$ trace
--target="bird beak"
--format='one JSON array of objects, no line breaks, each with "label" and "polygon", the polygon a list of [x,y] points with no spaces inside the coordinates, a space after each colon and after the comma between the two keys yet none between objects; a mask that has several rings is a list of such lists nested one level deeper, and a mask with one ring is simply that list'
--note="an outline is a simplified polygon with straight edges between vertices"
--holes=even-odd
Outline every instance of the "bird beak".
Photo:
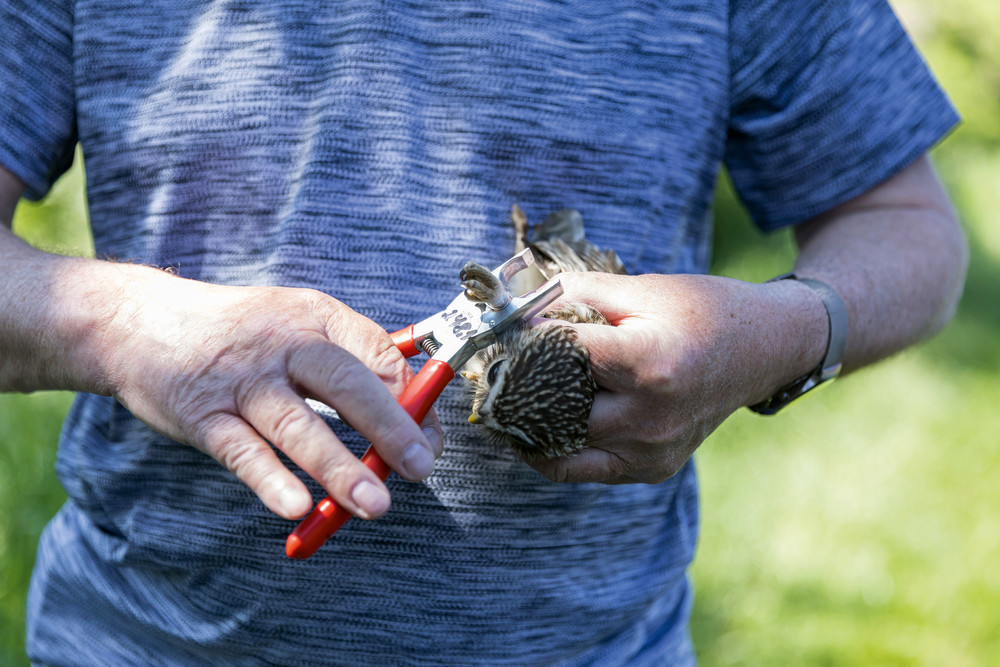
[{"label": "bird beak", "polygon": [[468,418],[468,422],[472,424],[479,424],[481,423],[480,419],[478,415],[474,413],[472,413]]}]

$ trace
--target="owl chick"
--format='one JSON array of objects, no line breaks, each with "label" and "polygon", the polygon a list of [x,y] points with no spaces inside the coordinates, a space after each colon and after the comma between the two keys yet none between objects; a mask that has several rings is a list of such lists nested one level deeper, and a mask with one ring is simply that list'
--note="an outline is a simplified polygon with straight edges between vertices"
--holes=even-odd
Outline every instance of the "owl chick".
[{"label": "owl chick", "polygon": [[[564,326],[531,327],[524,323],[505,333],[498,342],[471,361],[463,375],[470,381],[472,392],[472,415],[468,421],[483,425],[490,439],[507,444],[526,461],[533,462],[574,454],[582,449],[586,441],[588,420],[597,387],[592,374],[588,351],[578,343],[575,330]],[[565,271],[596,271],[626,273],[623,264],[613,251],[601,250],[585,238],[582,215],[573,209],[564,209],[550,215],[528,235],[527,219],[518,207],[514,205],[511,216],[516,232],[518,251],[531,248],[537,273],[526,283],[521,272],[512,288],[517,295],[532,290],[545,280]],[[496,291],[502,288],[485,267],[471,262],[463,269],[462,278],[469,299],[488,304],[499,300]],[[608,323],[600,312],[585,304],[568,304],[545,313],[544,317],[574,323]]]}]

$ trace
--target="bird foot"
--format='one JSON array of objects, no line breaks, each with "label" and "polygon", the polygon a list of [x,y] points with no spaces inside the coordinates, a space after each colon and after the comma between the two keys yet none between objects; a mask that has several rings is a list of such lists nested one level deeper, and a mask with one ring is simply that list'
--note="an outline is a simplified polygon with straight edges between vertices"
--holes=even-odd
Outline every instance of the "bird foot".
[{"label": "bird foot", "polygon": [[501,281],[482,265],[471,261],[466,263],[460,274],[460,279],[465,290],[465,296],[472,301],[478,303],[483,303],[495,310],[501,309],[509,302],[510,298],[508,291]]}]

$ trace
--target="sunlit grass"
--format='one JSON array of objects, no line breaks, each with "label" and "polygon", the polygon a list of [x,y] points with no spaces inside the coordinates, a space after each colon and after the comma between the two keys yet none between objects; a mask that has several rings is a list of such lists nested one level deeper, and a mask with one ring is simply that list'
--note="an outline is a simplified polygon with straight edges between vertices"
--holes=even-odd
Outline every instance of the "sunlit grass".
[{"label": "sunlit grass", "polygon": [[67,393],[47,392],[30,396],[0,394],[0,565],[0,665],[25,664],[24,645],[24,604],[36,547],[41,530],[65,499],[65,495],[54,476],[55,444],[62,418],[72,397]]},{"label": "sunlit grass", "polygon": [[1000,421],[994,407],[997,392],[990,379],[970,372],[957,375],[926,359],[933,346],[846,379],[815,398],[809,397],[778,418],[767,419],[745,412],[734,416],[698,453],[703,499],[703,535],[694,571],[698,594],[694,626],[704,665],[832,664],[989,665],[1000,655],[1000,641],[994,609],[1000,598],[1000,572],[993,565],[1000,556],[1000,491],[991,472],[1000,471],[1000,454],[995,437]]},{"label": "sunlit grass", "polygon": [[[899,0],[932,65],[966,121],[935,153],[935,159],[958,208],[973,250],[965,296],[953,324],[936,339],[887,362],[855,374],[773,418],[738,412],[698,452],[702,493],[702,538],[693,573],[697,592],[693,629],[702,665],[855,665],[1000,666],[1000,444],[1000,228],[995,219],[1000,206],[1000,44],[984,31],[1000,5],[961,0],[958,6]],[[762,239],[751,230],[725,189],[720,204],[720,273],[759,281],[788,268],[790,242],[784,237]]]}]

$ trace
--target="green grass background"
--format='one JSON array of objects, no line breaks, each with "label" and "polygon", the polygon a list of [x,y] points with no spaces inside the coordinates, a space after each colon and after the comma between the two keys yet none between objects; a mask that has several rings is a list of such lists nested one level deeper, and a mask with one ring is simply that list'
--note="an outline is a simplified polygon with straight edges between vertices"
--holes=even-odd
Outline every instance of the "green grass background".
[{"label": "green grass background", "polygon": [[[702,665],[888,665],[1000,666],[1000,415],[997,411],[1000,325],[1000,127],[1000,6],[992,0],[896,0],[893,4],[966,120],[935,152],[935,161],[960,211],[973,251],[965,296],[954,323],[935,340],[848,378],[771,419],[739,411],[697,453],[703,497],[701,542],[693,573],[697,595],[692,627]],[[0,395],[0,665],[24,664],[24,602],[37,539],[44,525],[65,498],[53,472],[56,437],[71,396],[52,392],[29,395]],[[723,180],[717,202],[717,273],[760,281],[790,268],[793,248],[787,232],[764,237],[751,226]],[[81,169],[77,165],[42,204],[21,203],[14,230],[37,246],[63,253],[90,254]]]}]

